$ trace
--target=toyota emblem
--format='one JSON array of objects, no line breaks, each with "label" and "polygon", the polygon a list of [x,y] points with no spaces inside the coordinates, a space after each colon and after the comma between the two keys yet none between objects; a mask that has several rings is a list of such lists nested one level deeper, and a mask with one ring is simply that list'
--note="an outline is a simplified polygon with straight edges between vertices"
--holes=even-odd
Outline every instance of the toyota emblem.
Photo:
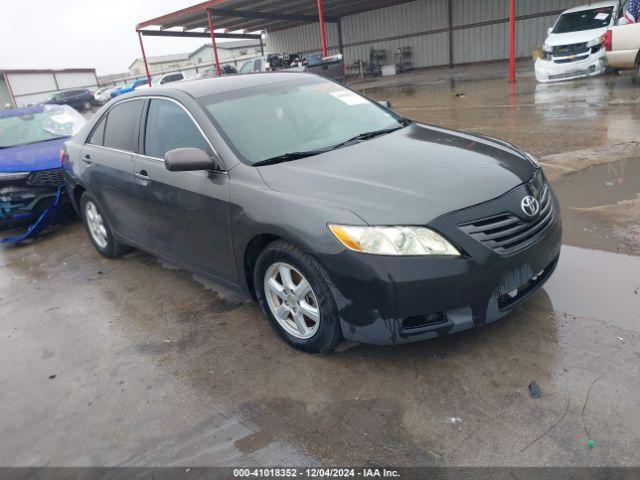
[{"label": "toyota emblem", "polygon": [[521,208],[524,213],[528,216],[532,217],[536,215],[539,211],[539,202],[532,196],[527,196],[522,199],[521,204]]}]

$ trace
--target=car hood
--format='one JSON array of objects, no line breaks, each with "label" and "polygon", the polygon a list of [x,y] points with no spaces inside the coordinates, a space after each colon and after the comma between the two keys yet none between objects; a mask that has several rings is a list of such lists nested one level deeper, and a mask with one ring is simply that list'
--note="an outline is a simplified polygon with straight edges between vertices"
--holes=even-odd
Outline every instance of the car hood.
[{"label": "car hood", "polygon": [[295,161],[257,167],[263,179],[270,188],[289,194],[329,203],[339,208],[349,210],[361,217],[366,223],[383,225],[400,224],[418,225],[427,223],[443,214],[494,199],[530,179],[536,171],[534,164],[508,143],[414,123],[398,131],[344,148]]},{"label": "car hood", "polygon": [[547,38],[545,42],[548,46],[561,46],[581,43],[585,43],[600,37],[606,33],[607,27],[602,28],[557,34],[550,34]]},{"label": "car hood", "polygon": [[0,173],[23,172],[27,172],[52,169],[61,167],[60,160],[60,150],[64,143],[69,138],[63,138],[19,146],[0,149]]}]

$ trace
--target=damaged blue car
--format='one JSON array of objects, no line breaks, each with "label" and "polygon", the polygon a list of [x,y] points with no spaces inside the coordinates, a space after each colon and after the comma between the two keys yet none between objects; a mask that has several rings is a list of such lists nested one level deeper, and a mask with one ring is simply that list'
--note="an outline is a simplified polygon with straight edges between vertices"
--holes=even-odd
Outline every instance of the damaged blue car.
[{"label": "damaged blue car", "polygon": [[27,108],[0,110],[0,243],[23,241],[36,234],[51,223],[64,202],[64,190],[62,172],[61,149],[65,141],[80,130],[85,122],[84,118],[71,107],[64,105],[38,105]]}]

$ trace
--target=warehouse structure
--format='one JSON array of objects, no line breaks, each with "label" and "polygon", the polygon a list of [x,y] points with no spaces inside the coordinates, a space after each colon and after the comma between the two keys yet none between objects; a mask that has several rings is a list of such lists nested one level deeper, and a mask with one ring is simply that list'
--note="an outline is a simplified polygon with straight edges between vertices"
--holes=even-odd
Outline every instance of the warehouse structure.
[{"label": "warehouse structure", "polygon": [[[373,62],[394,64],[400,51],[412,68],[462,64],[505,59],[509,58],[513,47],[513,57],[529,57],[533,49],[541,45],[550,26],[562,10],[585,3],[586,0],[354,0],[347,2],[339,0],[211,0],[139,24],[137,28],[143,49],[142,35],[163,36],[204,37],[211,35],[215,50],[215,38],[258,38],[266,40],[266,51],[273,53],[343,53],[347,66],[362,62],[370,66]],[[514,41],[510,42],[510,17],[513,13]]]},{"label": "warehouse structure", "polygon": [[[147,61],[149,70],[152,75],[176,70],[193,69],[196,74],[195,68],[204,64],[214,64],[214,58],[212,45],[209,41],[193,51],[177,54],[152,57],[147,57]],[[262,54],[262,49],[259,42],[255,40],[239,40],[222,43],[218,45],[218,50],[219,60],[221,63],[235,61],[235,63],[256,57]],[[144,62],[142,58],[136,58],[129,67],[130,76],[139,76],[144,75],[145,71]]]},{"label": "warehouse structure", "polygon": [[33,70],[0,70],[0,107],[7,105],[18,107],[39,103],[45,100],[54,93],[63,90],[78,88],[98,89],[98,82],[95,69]]}]

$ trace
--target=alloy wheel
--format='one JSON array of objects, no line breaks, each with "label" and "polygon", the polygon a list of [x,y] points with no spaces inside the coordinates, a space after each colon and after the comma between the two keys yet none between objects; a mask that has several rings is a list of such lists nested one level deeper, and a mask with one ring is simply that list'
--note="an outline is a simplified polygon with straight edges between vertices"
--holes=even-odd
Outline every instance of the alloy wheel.
[{"label": "alloy wheel", "polygon": [[320,312],[317,297],[307,279],[295,267],[283,262],[273,263],[267,270],[264,279],[264,289],[267,302],[270,310],[280,326],[288,333],[297,339],[309,339],[317,332],[320,322]]},{"label": "alloy wheel", "polygon": [[104,224],[104,221],[96,206],[93,202],[89,201],[85,205],[85,215],[89,232],[94,241],[101,249],[105,249],[108,244],[108,240],[107,231]]}]

